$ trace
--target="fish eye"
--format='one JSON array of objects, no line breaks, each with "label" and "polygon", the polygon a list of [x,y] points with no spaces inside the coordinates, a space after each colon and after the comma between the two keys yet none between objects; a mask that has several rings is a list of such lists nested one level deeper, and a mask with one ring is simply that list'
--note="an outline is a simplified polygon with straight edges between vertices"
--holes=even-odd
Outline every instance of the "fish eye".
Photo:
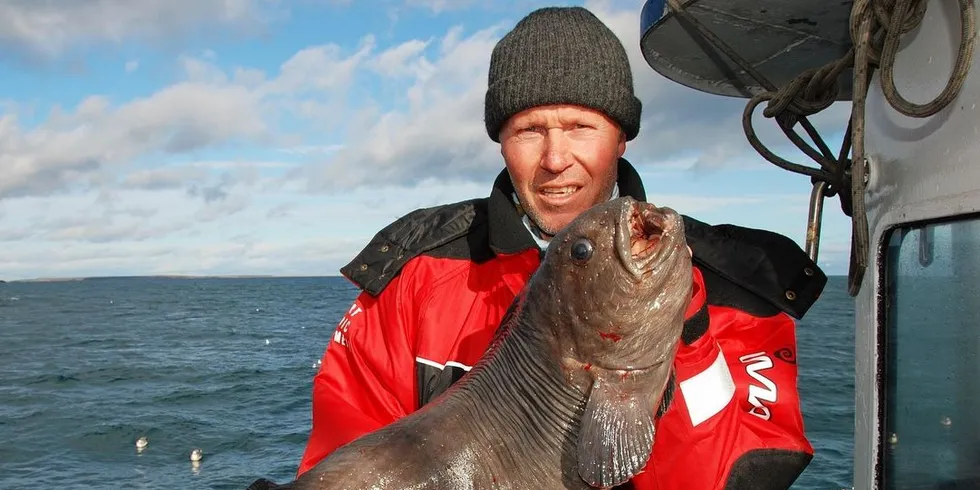
[{"label": "fish eye", "polygon": [[573,261],[581,264],[589,260],[592,256],[594,247],[592,242],[586,238],[580,238],[573,242],[570,249],[570,256]]}]

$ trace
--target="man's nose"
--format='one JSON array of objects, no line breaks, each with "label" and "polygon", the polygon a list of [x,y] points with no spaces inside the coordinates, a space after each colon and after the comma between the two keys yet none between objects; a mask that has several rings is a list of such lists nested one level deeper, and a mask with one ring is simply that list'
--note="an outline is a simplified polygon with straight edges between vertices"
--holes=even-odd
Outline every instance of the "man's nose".
[{"label": "man's nose", "polygon": [[569,153],[569,146],[566,135],[562,129],[558,128],[553,128],[546,133],[545,140],[545,150],[540,166],[551,173],[560,173],[571,165],[571,159]]}]

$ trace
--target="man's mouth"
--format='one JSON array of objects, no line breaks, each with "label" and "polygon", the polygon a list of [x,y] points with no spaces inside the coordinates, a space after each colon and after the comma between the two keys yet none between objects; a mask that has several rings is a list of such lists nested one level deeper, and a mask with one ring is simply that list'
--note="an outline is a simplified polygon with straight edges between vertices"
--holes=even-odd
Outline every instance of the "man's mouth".
[{"label": "man's mouth", "polygon": [[548,197],[563,197],[568,196],[574,193],[580,189],[580,186],[568,185],[570,186],[554,187],[540,188],[539,191],[542,194]]}]

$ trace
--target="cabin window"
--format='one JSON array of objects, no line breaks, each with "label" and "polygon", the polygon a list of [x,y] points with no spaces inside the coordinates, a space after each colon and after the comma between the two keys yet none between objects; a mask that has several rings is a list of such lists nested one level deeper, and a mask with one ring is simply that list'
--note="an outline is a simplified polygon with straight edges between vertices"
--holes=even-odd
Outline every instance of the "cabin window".
[{"label": "cabin window", "polygon": [[881,332],[883,369],[881,438],[881,489],[936,488],[976,488],[980,481],[980,321],[980,218],[932,223],[893,230],[887,240],[884,269],[883,323]]}]

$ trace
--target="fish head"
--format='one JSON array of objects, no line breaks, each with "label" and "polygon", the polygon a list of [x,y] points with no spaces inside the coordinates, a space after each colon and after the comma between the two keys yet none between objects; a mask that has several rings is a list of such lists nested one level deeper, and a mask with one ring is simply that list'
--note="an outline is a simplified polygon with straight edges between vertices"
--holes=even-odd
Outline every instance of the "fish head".
[{"label": "fish head", "polygon": [[581,363],[612,370],[630,370],[647,369],[662,363],[670,364],[682,331],[685,312],[690,301],[693,286],[691,257],[681,216],[674,210],[626,197],[622,197],[593,207],[573,221],[552,240],[541,266],[544,271],[541,278],[548,284],[547,305],[540,306],[549,324],[554,325],[562,356]]},{"label": "fish head", "polygon": [[579,389],[586,398],[579,433],[577,467],[579,476],[592,487],[609,488],[625,482],[642,469],[648,459],[654,439],[654,419],[673,370],[674,361],[694,286],[691,254],[686,241],[684,222],[676,211],[624,196],[598,205],[579,216],[552,239],[539,270],[531,280],[537,282],[528,301],[535,301],[536,321],[552,329],[550,338],[569,384]]}]

